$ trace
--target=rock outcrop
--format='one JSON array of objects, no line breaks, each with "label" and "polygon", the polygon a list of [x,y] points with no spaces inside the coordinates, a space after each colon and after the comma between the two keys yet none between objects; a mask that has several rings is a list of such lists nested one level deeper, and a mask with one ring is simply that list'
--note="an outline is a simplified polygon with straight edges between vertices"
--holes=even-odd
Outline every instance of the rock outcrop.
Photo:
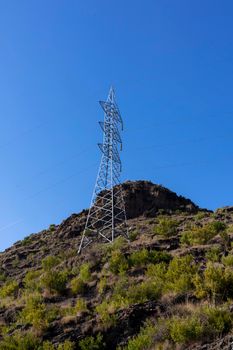
[{"label": "rock outcrop", "polygon": [[179,211],[194,213],[201,209],[190,200],[182,196],[178,196],[176,193],[171,191],[163,186],[154,184],[148,181],[128,181],[123,184],[123,190],[125,201],[127,216],[129,219],[138,217],[142,215],[149,217],[153,217],[157,214],[159,210],[163,210],[168,213],[170,212]]}]

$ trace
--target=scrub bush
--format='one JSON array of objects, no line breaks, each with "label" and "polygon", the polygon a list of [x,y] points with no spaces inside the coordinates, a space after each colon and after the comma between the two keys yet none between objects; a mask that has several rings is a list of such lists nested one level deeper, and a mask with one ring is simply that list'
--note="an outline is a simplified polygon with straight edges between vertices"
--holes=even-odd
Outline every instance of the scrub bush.
[{"label": "scrub bush", "polygon": [[89,336],[80,341],[79,344],[81,350],[101,350],[105,349],[105,345],[103,341],[103,337],[99,332],[95,339],[93,336]]},{"label": "scrub bush", "polygon": [[14,334],[5,336],[0,342],[0,350],[39,350],[40,341],[34,334],[30,333],[16,333]]},{"label": "scrub bush", "polygon": [[42,260],[42,267],[44,271],[48,271],[49,272],[60,263],[60,259],[58,257],[54,256],[48,256]]},{"label": "scrub bush", "polygon": [[229,255],[227,256],[223,256],[221,260],[222,262],[225,266],[229,266],[232,267],[233,265],[233,255]]},{"label": "scrub bush", "polygon": [[188,256],[180,257],[176,257],[171,261],[169,265],[166,273],[164,277],[165,284],[164,288],[168,291],[173,291],[179,293],[185,293],[189,291],[193,290],[194,285],[193,282],[193,278],[195,275],[197,271],[197,266],[194,261],[192,256],[190,255],[186,255]]},{"label": "scrub bush", "polygon": [[206,297],[210,297],[215,304],[216,299],[227,300],[225,299],[233,297],[233,270],[229,267],[224,268],[224,267],[216,263],[208,262],[205,270],[203,275],[195,276],[193,281],[196,289],[195,293],[197,297],[201,298]]},{"label": "scrub bush", "polygon": [[3,298],[9,297],[11,296],[15,296],[15,295],[17,292],[19,287],[17,282],[13,280],[8,280],[0,289],[0,297]]},{"label": "scrub bush", "polygon": [[195,226],[189,230],[184,232],[183,233],[181,239],[181,243],[189,245],[205,244],[209,242],[212,238],[216,236],[217,234],[222,233],[226,230],[226,225],[223,223],[218,221],[215,221],[208,223],[203,226],[199,227],[200,226]]},{"label": "scrub bush", "polygon": [[117,249],[117,250],[112,251],[111,256],[109,262],[109,270],[115,274],[123,273],[123,274],[127,271],[128,267],[128,263],[127,260],[121,251]]},{"label": "scrub bush", "polygon": [[203,326],[201,321],[200,318],[195,315],[193,316],[183,317],[183,318],[175,316],[169,320],[167,324],[168,324],[169,333],[172,340],[176,343],[177,343],[181,344],[200,339],[203,333]]},{"label": "scrub bush", "polygon": [[179,224],[176,220],[170,218],[166,218],[160,218],[158,223],[154,228],[154,233],[165,237],[169,237],[174,236],[177,232],[177,228]]},{"label": "scrub bush", "polygon": [[79,278],[85,283],[89,282],[91,278],[90,265],[89,263],[85,263],[81,266],[79,274]]},{"label": "scrub bush", "polygon": [[50,321],[51,322],[57,317],[58,311],[56,308],[47,308],[43,301],[42,297],[38,294],[39,295],[33,295],[28,298],[25,306],[20,315],[20,321],[26,325],[31,325],[34,329],[40,333],[46,330],[49,325]]},{"label": "scrub bush", "polygon": [[123,348],[119,348],[118,346],[117,350],[141,350],[150,349],[154,343],[154,336],[156,332],[156,330],[154,326],[152,324],[148,323],[148,324],[141,328],[139,334],[131,339],[129,340],[128,345]]},{"label": "scrub bush", "polygon": [[54,271],[50,271],[52,272],[45,272],[41,278],[41,283],[42,287],[46,288],[49,292],[53,293],[64,294],[64,293],[66,290],[66,285],[68,280],[66,272]]},{"label": "scrub bush", "polygon": [[23,281],[24,283],[24,287],[28,290],[32,291],[36,291],[40,290],[40,284],[39,279],[42,273],[43,272],[38,270],[36,271],[31,271],[27,272]]},{"label": "scrub bush", "polygon": [[142,267],[150,263],[156,264],[157,263],[163,262],[163,261],[167,263],[171,260],[171,256],[169,253],[161,251],[154,251],[156,250],[148,251],[148,250],[144,248],[142,250],[134,252],[130,255],[128,259],[129,261],[129,265],[131,266],[138,267]]},{"label": "scrub bush", "polygon": [[79,273],[79,275],[75,277],[71,280],[71,290],[74,295],[79,294],[83,294],[85,289],[86,283],[88,283],[91,279],[90,264],[86,263],[84,263],[81,267]]},{"label": "scrub bush", "polygon": [[47,289],[50,293],[54,293],[63,294],[65,291],[68,278],[67,273],[66,271],[60,271],[56,270],[57,265],[60,263],[60,259],[58,257],[52,256],[48,256],[42,261],[43,273],[41,277],[41,285],[42,287]]},{"label": "scrub bush", "polygon": [[209,249],[205,255],[208,260],[214,262],[219,262],[220,258],[221,251],[220,247],[216,246],[218,247],[212,247],[210,250]]},{"label": "scrub bush", "polygon": [[85,284],[78,276],[74,278],[71,281],[71,290],[74,295],[79,294],[83,294],[83,293],[85,289]]}]

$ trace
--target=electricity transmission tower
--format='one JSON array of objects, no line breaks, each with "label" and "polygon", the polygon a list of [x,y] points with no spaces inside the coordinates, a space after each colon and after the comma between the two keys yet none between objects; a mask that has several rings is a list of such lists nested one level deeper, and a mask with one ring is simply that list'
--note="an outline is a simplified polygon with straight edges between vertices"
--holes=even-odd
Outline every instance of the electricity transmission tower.
[{"label": "electricity transmission tower", "polygon": [[122,148],[122,140],[120,134],[120,130],[123,130],[123,123],[119,109],[116,103],[114,90],[111,86],[107,100],[108,101],[100,101],[100,104],[104,112],[104,122],[98,122],[103,131],[103,143],[99,144],[98,145],[102,153],[101,161],[93,194],[90,207],[87,218],[85,227],[79,247],[78,253],[80,253],[82,249],[86,247],[95,240],[99,240],[105,242],[112,242],[116,236],[123,235],[128,239],[128,231],[126,221],[126,213],[121,184],[120,183],[120,176],[122,168],[119,152]]}]

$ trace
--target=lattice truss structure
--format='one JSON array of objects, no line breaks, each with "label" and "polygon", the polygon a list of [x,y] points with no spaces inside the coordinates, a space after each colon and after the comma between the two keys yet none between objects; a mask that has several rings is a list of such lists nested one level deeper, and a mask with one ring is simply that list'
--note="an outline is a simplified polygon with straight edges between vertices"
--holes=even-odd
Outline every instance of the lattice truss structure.
[{"label": "lattice truss structure", "polygon": [[104,122],[98,122],[103,131],[103,143],[99,144],[98,145],[102,153],[101,161],[93,194],[89,211],[84,231],[81,240],[78,252],[79,252],[95,240],[106,242],[112,242],[116,236],[123,235],[128,239],[128,232],[126,220],[126,214],[124,200],[122,191],[122,187],[120,183],[120,175],[122,170],[122,166],[119,151],[122,150],[122,141],[120,133],[123,129],[123,123],[121,115],[115,99],[115,94],[113,89],[111,86],[107,100],[108,101],[100,101],[100,104],[104,112]]}]

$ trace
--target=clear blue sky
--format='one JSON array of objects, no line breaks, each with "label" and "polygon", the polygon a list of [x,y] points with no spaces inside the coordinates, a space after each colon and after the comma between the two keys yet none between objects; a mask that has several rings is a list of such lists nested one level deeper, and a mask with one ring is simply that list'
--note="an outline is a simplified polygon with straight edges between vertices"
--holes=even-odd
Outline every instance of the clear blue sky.
[{"label": "clear blue sky", "polygon": [[233,188],[232,184],[233,162],[233,40],[233,1],[197,0],[156,0],[133,1],[113,0],[70,0],[66,1],[56,0],[0,1],[0,118],[1,122],[0,157],[0,251],[27,235],[45,228],[54,223],[58,224],[72,213],[88,207],[96,176],[100,154],[95,144],[103,139],[97,122],[104,117],[97,101],[106,98],[110,85],[114,84],[120,109],[125,122],[122,179],[149,179],[190,198],[202,207],[213,209],[226,205],[233,205]]}]

